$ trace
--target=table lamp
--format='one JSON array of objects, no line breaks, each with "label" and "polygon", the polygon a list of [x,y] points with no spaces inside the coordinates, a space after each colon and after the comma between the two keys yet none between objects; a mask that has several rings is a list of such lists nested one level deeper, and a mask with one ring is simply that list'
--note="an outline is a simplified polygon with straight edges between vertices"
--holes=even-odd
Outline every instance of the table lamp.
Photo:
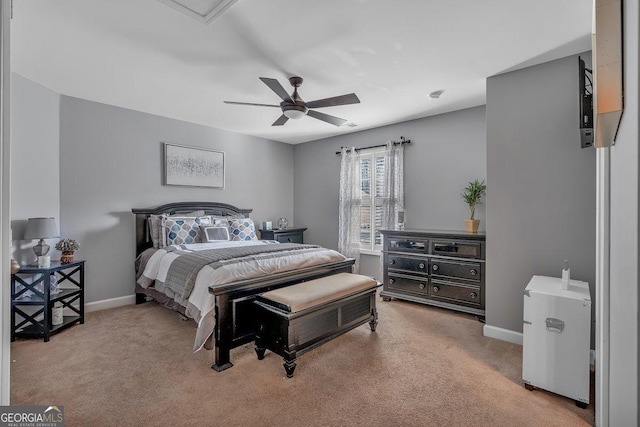
[{"label": "table lamp", "polygon": [[28,218],[24,239],[29,240],[39,239],[39,243],[32,248],[37,257],[44,256],[49,252],[50,247],[43,239],[59,237],[55,220],[52,216],[47,218]]}]

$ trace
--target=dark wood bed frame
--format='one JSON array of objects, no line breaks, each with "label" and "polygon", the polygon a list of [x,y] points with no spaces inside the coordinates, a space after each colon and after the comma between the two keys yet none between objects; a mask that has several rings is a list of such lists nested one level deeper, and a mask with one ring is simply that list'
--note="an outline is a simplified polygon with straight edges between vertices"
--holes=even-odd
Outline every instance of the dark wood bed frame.
[{"label": "dark wood bed frame", "polygon": [[[212,369],[219,372],[233,366],[230,360],[230,350],[253,340],[257,326],[255,322],[255,306],[253,302],[256,295],[275,289],[309,280],[342,272],[352,272],[353,258],[347,260],[275,274],[265,277],[239,281],[208,290],[215,298],[215,316],[216,324],[214,333],[215,359]],[[247,218],[253,209],[241,209],[228,204],[213,202],[175,202],[151,208],[131,209],[135,215],[136,233],[136,257],[145,250],[152,247],[147,221],[150,215],[189,213],[198,210],[204,210],[206,215],[228,216],[241,214]],[[157,296],[157,292],[152,289],[147,290],[136,286],[136,305],[145,302],[148,296]]]}]

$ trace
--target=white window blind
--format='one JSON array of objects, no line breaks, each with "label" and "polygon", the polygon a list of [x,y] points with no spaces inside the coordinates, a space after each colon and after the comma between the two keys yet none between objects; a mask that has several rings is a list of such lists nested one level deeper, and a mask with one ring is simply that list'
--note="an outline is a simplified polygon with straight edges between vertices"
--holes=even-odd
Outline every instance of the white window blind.
[{"label": "white window blind", "polygon": [[360,232],[360,249],[366,251],[380,251],[382,247],[382,237],[378,230],[382,227],[382,218],[383,194],[385,174],[385,170],[384,147],[375,149],[365,150],[360,151],[360,175],[361,195],[360,218],[361,229]]}]

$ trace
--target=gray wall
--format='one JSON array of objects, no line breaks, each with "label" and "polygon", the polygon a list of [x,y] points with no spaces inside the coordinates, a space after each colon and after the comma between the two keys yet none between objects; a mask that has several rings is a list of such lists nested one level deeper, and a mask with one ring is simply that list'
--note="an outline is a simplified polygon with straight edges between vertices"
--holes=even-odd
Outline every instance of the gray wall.
[{"label": "gray wall", "polygon": [[[28,217],[54,217],[59,225],[60,221],[59,145],[60,95],[25,78],[13,73],[11,84],[11,220],[13,237],[12,246],[12,257],[22,264],[26,264],[36,261],[36,256],[31,249],[38,241],[22,240]],[[53,247],[58,239],[48,239],[47,243],[52,246],[49,255],[60,258]]]},{"label": "gray wall", "polygon": [[[65,96],[61,96],[60,113],[60,198],[61,236],[77,239],[82,244],[77,256],[87,260],[86,297],[88,302],[133,295],[135,244],[133,208],[148,207],[175,201],[219,201],[245,208],[254,208],[252,216],[256,223],[266,220],[276,220],[283,215],[293,220],[293,147],[286,144],[248,136]],[[217,189],[161,185],[162,142],[221,150],[225,152],[226,189]]]},{"label": "gray wall", "polygon": [[[486,175],[486,151],[485,106],[459,111],[307,143],[295,146],[294,177],[294,214],[298,225],[309,227],[305,234],[305,241],[337,249],[338,233],[338,204],[340,157],[334,153],[342,147],[363,147],[382,144],[389,140],[399,140],[401,135],[412,142],[405,147],[405,201],[407,228],[464,229],[464,220],[469,217],[469,210],[460,197],[461,190],[473,179],[484,179]],[[361,272],[380,278],[379,258],[362,255]],[[477,209],[476,218],[481,220],[481,230],[484,229],[484,204]]]},{"label": "gray wall", "polygon": [[640,395],[638,387],[639,367],[638,348],[639,328],[638,293],[640,258],[639,166],[640,160],[638,143],[640,138],[638,103],[640,94],[638,84],[639,68],[638,42],[640,23],[640,13],[637,1],[624,1],[623,43],[624,47],[624,111],[615,146],[611,150],[611,196],[610,311],[610,426],[637,426],[640,422],[638,411],[640,404]]},{"label": "gray wall", "polygon": [[581,149],[578,128],[578,110],[577,55],[489,78],[487,82],[487,254],[486,298],[487,325],[522,332],[523,291],[533,274],[560,277],[564,258],[569,260],[572,279],[589,282],[593,300],[595,292],[595,149]]}]

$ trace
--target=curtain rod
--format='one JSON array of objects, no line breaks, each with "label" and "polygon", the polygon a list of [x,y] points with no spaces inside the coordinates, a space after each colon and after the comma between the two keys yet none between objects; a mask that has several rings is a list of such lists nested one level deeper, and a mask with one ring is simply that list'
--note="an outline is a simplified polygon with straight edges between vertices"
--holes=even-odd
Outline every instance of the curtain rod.
[{"label": "curtain rod", "polygon": [[[412,140],[408,140],[401,136],[400,137],[400,141],[392,141],[394,145],[410,144]],[[355,152],[367,149],[374,148],[384,147],[388,144],[381,144],[379,145],[369,146],[367,147],[355,148]],[[341,151],[336,151],[336,155],[341,155]],[[348,149],[347,152],[351,152],[351,149]],[[343,148],[345,147],[340,147]]]}]

